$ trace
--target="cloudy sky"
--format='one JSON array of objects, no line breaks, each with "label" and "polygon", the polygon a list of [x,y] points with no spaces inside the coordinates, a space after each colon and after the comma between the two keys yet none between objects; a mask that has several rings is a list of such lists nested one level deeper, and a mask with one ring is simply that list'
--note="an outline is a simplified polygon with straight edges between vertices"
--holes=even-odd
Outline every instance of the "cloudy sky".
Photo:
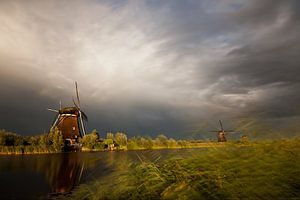
[{"label": "cloudy sky", "polygon": [[258,117],[287,127],[300,120],[300,2],[296,0],[178,0],[110,0],[70,1],[56,0],[46,1],[0,0],[0,128],[24,134],[37,134],[48,130],[55,115],[45,108],[58,108],[60,99],[64,106],[72,106],[72,98],[75,94],[74,81],[78,81],[82,106],[89,117],[88,130],[95,128],[101,132],[122,130],[132,135],[153,135],[164,133],[171,137],[184,137],[203,126],[218,128],[218,119],[222,119],[228,128],[233,128],[236,121],[245,118]]}]

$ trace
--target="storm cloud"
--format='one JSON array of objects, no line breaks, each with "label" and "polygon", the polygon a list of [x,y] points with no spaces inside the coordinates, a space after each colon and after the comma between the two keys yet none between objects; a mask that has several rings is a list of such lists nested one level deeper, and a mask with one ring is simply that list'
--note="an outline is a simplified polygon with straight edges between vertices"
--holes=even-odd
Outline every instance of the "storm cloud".
[{"label": "storm cloud", "polygon": [[217,119],[223,119],[234,129],[234,121],[251,116],[259,116],[265,120],[288,125],[300,118],[300,56],[300,3],[296,0],[277,1],[271,0],[200,0],[180,0],[160,1],[156,0],[100,1],[20,1],[2,0],[0,4],[0,111],[0,127],[23,134],[37,134],[48,130],[54,116],[46,108],[58,108],[61,99],[64,106],[72,106],[72,96],[75,96],[74,81],[78,81],[82,106],[89,117],[88,129],[95,128],[101,132],[123,130],[132,135],[153,135],[164,133],[171,137],[186,137],[206,123],[212,128],[218,128]]}]

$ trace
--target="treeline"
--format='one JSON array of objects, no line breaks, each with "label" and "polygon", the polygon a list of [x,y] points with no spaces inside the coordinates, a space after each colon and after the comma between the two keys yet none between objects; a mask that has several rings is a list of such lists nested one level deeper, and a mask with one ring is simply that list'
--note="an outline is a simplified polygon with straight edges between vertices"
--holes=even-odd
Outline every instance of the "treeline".
[{"label": "treeline", "polygon": [[[90,151],[113,150],[132,150],[153,149],[176,148],[191,148],[208,147],[213,143],[209,141],[189,140],[176,140],[172,138],[169,138],[162,134],[158,135],[156,138],[151,138],[150,136],[144,137],[140,136],[128,138],[126,134],[122,132],[117,132],[115,133],[109,132],[105,135],[101,137],[97,131],[93,130],[92,132],[86,135],[82,138],[79,138],[78,142],[83,151]],[[9,132],[4,130],[0,130],[0,153],[5,154],[18,154],[41,153],[52,153],[63,152],[66,148],[66,144],[62,136],[61,132],[57,129],[52,129],[49,134],[46,134],[34,136],[22,136],[15,133]],[[244,143],[248,141],[246,141],[240,141]]]},{"label": "treeline", "polygon": [[162,134],[158,135],[157,137],[153,139],[149,136],[145,137],[140,136],[134,137],[128,139],[126,134],[122,132],[118,132],[114,133],[111,132],[107,133],[105,138],[100,138],[95,129],[91,134],[87,134],[87,135],[83,137],[81,141],[83,148],[90,149],[97,149],[120,150],[131,150],[148,149],[171,148],[186,148],[190,146],[193,146],[191,142],[184,140],[180,140],[176,141],[175,139],[169,138]]},{"label": "treeline", "polygon": [[64,145],[64,141],[62,136],[60,132],[56,128],[47,135],[46,134],[34,136],[22,136],[15,133],[6,131],[4,130],[0,130],[0,152],[3,154],[15,154],[38,153],[54,153],[63,151]]},{"label": "treeline", "polygon": [[211,141],[191,140],[176,140],[172,138],[168,138],[168,137],[162,134],[158,135],[156,138],[152,138],[149,136],[144,137],[142,136],[136,136],[128,139],[126,134],[122,132],[115,132],[117,133],[108,132],[105,137],[100,137],[97,131],[93,130],[90,134],[85,135],[80,141],[82,145],[83,150],[133,150],[156,149],[163,149],[170,148],[168,149],[177,148],[190,148],[205,147],[209,147],[212,143]]}]

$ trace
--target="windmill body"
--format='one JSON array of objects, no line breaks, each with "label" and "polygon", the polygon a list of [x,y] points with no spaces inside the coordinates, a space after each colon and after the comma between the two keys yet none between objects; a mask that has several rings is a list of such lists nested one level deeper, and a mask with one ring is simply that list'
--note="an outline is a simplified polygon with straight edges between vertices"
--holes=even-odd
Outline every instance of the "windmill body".
[{"label": "windmill body", "polygon": [[232,130],[224,130],[223,125],[221,120],[219,120],[220,128],[220,130],[216,131],[210,131],[212,132],[216,132],[217,134],[218,142],[226,142],[227,140],[225,136],[226,133],[235,132]]},{"label": "windmill body", "polygon": [[61,132],[63,139],[71,145],[78,143],[78,139],[84,136],[86,132],[85,129],[84,120],[87,121],[87,117],[85,113],[81,110],[80,105],[79,95],[78,93],[77,84],[75,81],[77,99],[77,103],[76,104],[73,98],[73,102],[75,106],[71,107],[67,107],[61,108],[61,105],[59,110],[52,109],[48,109],[49,111],[56,112],[57,114],[55,119],[50,130],[56,128]]},{"label": "windmill body", "polygon": [[64,140],[68,139],[75,140],[83,136],[82,131],[80,128],[80,115],[78,109],[75,107],[66,107],[59,110],[57,117],[52,127],[57,127],[61,132]]},{"label": "windmill body", "polygon": [[226,142],[227,140],[225,136],[225,132],[222,130],[218,132],[218,142]]}]

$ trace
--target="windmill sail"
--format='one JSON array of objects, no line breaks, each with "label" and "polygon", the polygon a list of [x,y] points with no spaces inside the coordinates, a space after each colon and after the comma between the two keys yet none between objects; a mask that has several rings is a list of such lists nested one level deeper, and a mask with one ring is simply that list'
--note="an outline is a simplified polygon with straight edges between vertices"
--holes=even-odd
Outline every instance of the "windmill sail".
[{"label": "windmill sail", "polygon": [[[79,114],[80,122],[83,134],[83,137],[86,133],[86,132],[82,116],[83,114],[82,114],[83,112],[81,110],[81,105],[79,95],[78,86],[76,81],[75,83],[75,87],[76,91],[77,101],[78,105],[76,104],[74,100],[73,101],[78,110]],[[86,118],[87,120],[87,116],[84,114],[84,115]]]},{"label": "windmill sail", "polygon": [[220,129],[217,131],[210,131],[212,132],[216,132],[217,134],[218,142],[226,142],[227,140],[225,136],[226,133],[235,132],[234,130],[224,130],[222,121],[220,119],[219,121]]}]

